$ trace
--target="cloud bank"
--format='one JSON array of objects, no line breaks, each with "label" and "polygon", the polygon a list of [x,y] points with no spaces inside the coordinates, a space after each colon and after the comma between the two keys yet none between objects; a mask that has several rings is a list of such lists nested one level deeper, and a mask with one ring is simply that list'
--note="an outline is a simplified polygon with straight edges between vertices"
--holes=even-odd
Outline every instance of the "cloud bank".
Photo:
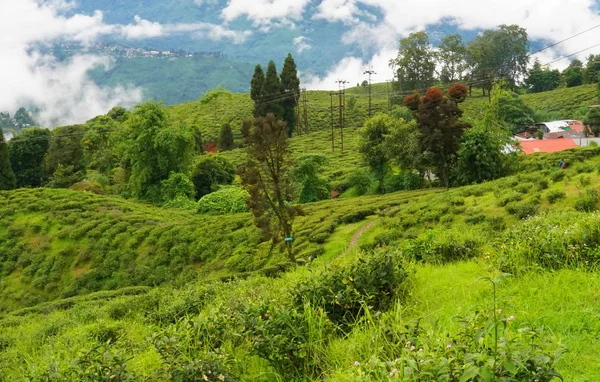
[{"label": "cloud bank", "polygon": [[75,3],[65,0],[1,0],[0,5],[0,54],[2,66],[0,73],[0,111],[13,111],[22,106],[34,106],[41,109],[38,123],[46,126],[63,125],[83,122],[92,117],[106,112],[116,105],[129,107],[140,102],[143,98],[142,91],[126,84],[113,88],[98,87],[88,76],[88,71],[99,66],[108,67],[111,63],[110,59],[88,54],[77,55],[65,62],[60,62],[50,55],[40,53],[40,48],[56,42],[72,42],[87,45],[104,36],[119,36],[126,39],[157,38],[178,33],[187,33],[197,37],[242,43],[251,32],[230,30],[222,26],[205,23],[163,25],[136,17],[130,25],[105,24],[102,12],[96,11],[92,15],[66,14],[75,8]]}]

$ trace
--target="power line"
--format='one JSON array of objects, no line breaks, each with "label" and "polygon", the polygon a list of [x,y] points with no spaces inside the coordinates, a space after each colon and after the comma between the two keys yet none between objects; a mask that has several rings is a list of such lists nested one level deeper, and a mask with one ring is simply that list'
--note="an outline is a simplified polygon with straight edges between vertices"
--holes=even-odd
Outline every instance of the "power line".
[{"label": "power line", "polygon": [[546,50],[556,46],[588,32],[598,28],[600,28],[600,24],[597,25],[592,27],[588,29],[574,35],[562,40],[545,47],[539,50],[529,54],[528,57],[532,56]]},{"label": "power line", "polygon": [[372,114],[372,96],[371,82],[371,78],[373,74],[377,74],[373,69],[372,65],[369,69],[362,74],[368,74],[369,78],[368,89],[369,87],[369,109],[368,114],[370,118]]}]

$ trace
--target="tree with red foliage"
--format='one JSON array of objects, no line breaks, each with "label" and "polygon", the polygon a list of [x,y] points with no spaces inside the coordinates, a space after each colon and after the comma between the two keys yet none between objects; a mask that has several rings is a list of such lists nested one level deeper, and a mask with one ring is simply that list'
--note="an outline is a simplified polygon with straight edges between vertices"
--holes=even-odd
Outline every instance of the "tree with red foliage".
[{"label": "tree with red foliage", "polygon": [[436,176],[442,180],[445,186],[449,188],[449,170],[455,161],[461,138],[465,129],[471,127],[468,123],[459,120],[464,112],[457,105],[465,100],[467,93],[467,88],[459,83],[449,87],[447,98],[439,88],[429,88],[423,97],[416,93],[404,99],[404,103],[412,112],[418,123],[419,135],[419,149],[429,161],[429,165],[436,169]]}]

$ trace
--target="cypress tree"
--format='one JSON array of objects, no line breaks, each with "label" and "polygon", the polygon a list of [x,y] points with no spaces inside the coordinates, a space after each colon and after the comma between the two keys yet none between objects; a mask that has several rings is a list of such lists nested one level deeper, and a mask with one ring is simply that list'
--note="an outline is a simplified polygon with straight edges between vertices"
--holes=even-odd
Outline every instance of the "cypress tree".
[{"label": "cypress tree", "polygon": [[219,139],[218,144],[219,150],[224,151],[228,151],[233,149],[234,145],[234,139],[232,131],[230,124],[226,123],[221,127]]},{"label": "cypress tree", "polygon": [[282,96],[280,79],[274,62],[270,60],[268,67],[263,88],[264,101],[263,106],[264,115],[271,113],[278,119],[283,119],[283,109],[281,100]]},{"label": "cypress tree", "polygon": [[4,139],[4,137],[1,127],[0,130],[0,190],[8,190],[16,188],[16,178],[13,170],[11,166],[8,147]]},{"label": "cypress tree", "polygon": [[265,114],[263,111],[264,106],[262,105],[264,96],[264,91],[265,75],[261,66],[257,65],[255,69],[253,77],[251,81],[251,98],[254,102],[254,111],[253,113],[256,118]]},{"label": "cypress tree", "polygon": [[288,54],[284,62],[281,74],[281,84],[282,92],[284,97],[290,97],[289,99],[285,99],[282,103],[283,109],[283,120],[287,123],[288,129],[288,134],[291,136],[296,129],[297,123],[295,109],[297,106],[300,93],[300,81],[297,74],[297,68],[294,60],[291,54]]}]

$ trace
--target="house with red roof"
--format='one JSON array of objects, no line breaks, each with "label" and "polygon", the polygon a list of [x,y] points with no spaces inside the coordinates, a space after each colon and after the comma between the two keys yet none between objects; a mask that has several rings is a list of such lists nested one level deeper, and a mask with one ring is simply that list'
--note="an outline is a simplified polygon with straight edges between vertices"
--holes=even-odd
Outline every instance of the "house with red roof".
[{"label": "house with red roof", "polygon": [[522,148],[524,153],[528,155],[537,153],[542,152],[549,153],[562,151],[578,147],[578,146],[574,139],[568,139],[558,139],[536,140],[524,140],[519,142]]}]

